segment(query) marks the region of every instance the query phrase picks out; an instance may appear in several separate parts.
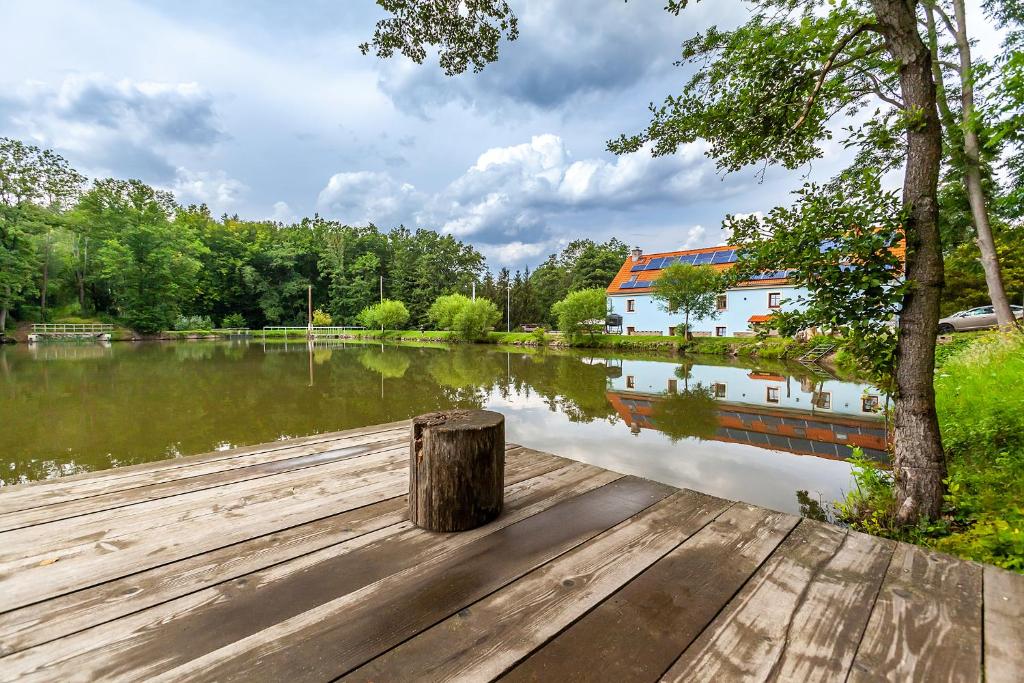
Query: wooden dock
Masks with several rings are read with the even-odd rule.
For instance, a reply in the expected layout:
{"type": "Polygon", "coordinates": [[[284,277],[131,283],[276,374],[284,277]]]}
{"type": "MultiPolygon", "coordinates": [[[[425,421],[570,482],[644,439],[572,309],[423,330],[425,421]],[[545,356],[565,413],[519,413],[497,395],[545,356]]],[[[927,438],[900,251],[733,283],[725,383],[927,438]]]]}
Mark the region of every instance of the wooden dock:
{"type": "Polygon", "coordinates": [[[996,683],[1024,680],[1024,576],[792,516],[667,486],[512,445],[507,450],[505,511],[496,521],[468,533],[434,534],[414,528],[406,519],[408,423],[403,422],[111,470],[0,490],[0,680],[286,681],[579,680],[977,681],[996,683]]]}

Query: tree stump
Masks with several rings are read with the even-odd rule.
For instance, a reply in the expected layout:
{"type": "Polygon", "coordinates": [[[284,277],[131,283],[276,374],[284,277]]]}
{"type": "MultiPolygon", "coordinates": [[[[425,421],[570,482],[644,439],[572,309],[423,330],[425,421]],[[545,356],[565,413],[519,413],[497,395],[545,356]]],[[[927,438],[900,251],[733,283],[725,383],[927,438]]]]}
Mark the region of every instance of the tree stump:
{"type": "Polygon", "coordinates": [[[449,532],[468,530],[485,524],[498,516],[503,508],[505,439],[503,415],[492,411],[475,410],[471,411],[458,410],[424,414],[413,419],[410,453],[410,481],[409,504],[410,520],[417,526],[428,530],[449,532]]]}

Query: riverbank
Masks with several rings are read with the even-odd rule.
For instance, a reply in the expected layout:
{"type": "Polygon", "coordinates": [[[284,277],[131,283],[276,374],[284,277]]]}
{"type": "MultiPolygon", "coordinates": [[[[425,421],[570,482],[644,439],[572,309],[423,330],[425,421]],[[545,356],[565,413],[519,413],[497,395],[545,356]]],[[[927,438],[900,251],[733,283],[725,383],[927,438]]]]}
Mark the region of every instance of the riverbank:
{"type": "Polygon", "coordinates": [[[941,519],[910,529],[897,528],[892,522],[895,509],[891,477],[868,466],[856,467],[858,487],[840,507],[855,528],[877,535],[913,542],[965,558],[993,564],[1024,573],[1024,388],[1019,380],[1024,374],[1024,334],[985,333],[958,336],[955,341],[939,348],[935,379],[937,410],[947,455],[948,491],[941,519]]]}
{"type": "MultiPolygon", "coordinates": [[[[584,335],[572,341],[559,333],[490,332],[487,337],[474,343],[538,347],[647,351],[758,358],[767,359],[795,359],[803,355],[821,339],[801,342],[791,338],[773,337],[762,339],[754,337],[696,337],[688,341],[669,336],[618,335],[598,334],[592,336],[584,335]]],[[[347,333],[344,338],[365,340],[464,343],[451,331],[376,331],[366,330],[347,333]]]]}

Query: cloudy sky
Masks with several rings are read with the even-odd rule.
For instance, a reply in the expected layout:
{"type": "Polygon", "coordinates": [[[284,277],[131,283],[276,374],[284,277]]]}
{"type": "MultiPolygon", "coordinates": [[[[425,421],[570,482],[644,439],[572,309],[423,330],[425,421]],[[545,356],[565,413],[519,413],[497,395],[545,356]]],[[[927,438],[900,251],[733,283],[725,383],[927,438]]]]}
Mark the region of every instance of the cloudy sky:
{"type": "Polygon", "coordinates": [[[618,158],[604,150],[607,139],[642,129],[648,118],[647,105],[679,90],[687,72],[673,65],[681,40],[710,25],[733,26],[748,14],[738,0],[702,2],[673,18],[652,0],[516,0],[522,37],[501,47],[501,59],[481,73],[446,78],[433,60],[419,67],[401,58],[385,61],[360,54],[356,46],[370,36],[380,12],[371,0],[224,1],[180,0],[60,2],[51,0],[4,0],[0,5],[0,65],[0,133],[56,149],[89,177],[134,177],[173,191],[182,203],[205,202],[215,211],[287,221],[316,213],[353,224],[404,225],[451,233],[481,248],[492,266],[532,266],[573,238],[616,236],[651,251],[720,243],[723,215],[769,210],[804,180],[829,176],[846,158],[837,144],[805,174],[770,171],[762,181],[751,172],[721,176],[696,143],[673,157],[654,159],[644,152],[618,158]]]}

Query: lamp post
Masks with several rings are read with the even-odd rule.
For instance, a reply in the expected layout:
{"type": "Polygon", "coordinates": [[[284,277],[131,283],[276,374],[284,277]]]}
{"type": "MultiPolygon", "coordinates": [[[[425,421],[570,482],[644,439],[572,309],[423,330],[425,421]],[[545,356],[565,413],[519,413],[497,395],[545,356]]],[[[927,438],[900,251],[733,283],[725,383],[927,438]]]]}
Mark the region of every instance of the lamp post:
{"type": "Polygon", "coordinates": [[[510,333],[510,303],[511,283],[507,283],[507,299],[506,306],[507,328],[507,333],[510,333]]]}

